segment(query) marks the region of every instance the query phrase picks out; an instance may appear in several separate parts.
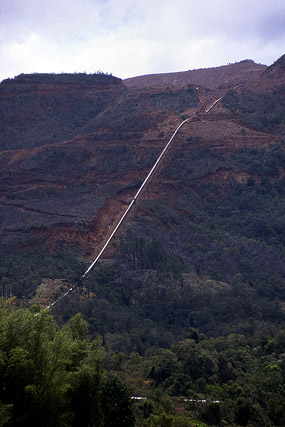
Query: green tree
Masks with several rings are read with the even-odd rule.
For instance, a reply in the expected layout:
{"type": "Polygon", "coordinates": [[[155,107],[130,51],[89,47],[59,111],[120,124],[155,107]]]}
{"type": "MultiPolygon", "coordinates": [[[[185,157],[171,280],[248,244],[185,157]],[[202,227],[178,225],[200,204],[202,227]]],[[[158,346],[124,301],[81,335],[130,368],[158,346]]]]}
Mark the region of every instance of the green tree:
{"type": "Polygon", "coordinates": [[[134,426],[134,414],[130,397],[130,389],[124,385],[122,381],[117,377],[113,375],[108,375],[105,380],[103,385],[102,398],[102,405],[104,421],[104,426],[113,427],[121,427],[126,426],[130,427],[134,426]]]}
{"type": "Polygon", "coordinates": [[[60,329],[56,324],[52,316],[44,311],[37,313],[22,309],[12,311],[2,306],[0,313],[0,402],[1,426],[21,426],[25,425],[54,427],[59,426],[94,426],[101,427],[120,426],[114,420],[127,420],[125,425],[132,426],[133,416],[129,392],[119,380],[106,378],[102,366],[104,352],[101,346],[102,340],[98,338],[89,344],[87,340],[87,325],[79,313],[60,329]]]}

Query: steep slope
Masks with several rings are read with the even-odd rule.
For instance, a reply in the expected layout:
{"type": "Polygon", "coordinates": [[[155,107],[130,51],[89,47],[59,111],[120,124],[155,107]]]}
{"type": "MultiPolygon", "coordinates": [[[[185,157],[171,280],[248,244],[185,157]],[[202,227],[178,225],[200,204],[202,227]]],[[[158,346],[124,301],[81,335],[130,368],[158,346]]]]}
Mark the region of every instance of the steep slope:
{"type": "MultiPolygon", "coordinates": [[[[118,192],[124,184],[132,190],[135,180],[142,179],[146,169],[155,158],[147,158],[155,146],[161,147],[163,143],[160,127],[171,115],[172,121],[177,122],[175,114],[167,111],[161,112],[157,106],[167,103],[174,111],[183,109],[180,104],[187,101],[190,106],[197,103],[197,94],[188,88],[179,92],[178,97],[172,92],[168,94],[163,92],[151,93],[147,92],[126,94],[123,90],[117,101],[93,118],[92,132],[76,138],[55,143],[51,141],[47,144],[33,139],[31,145],[41,144],[40,147],[5,150],[1,152],[2,188],[1,208],[4,219],[2,223],[2,248],[5,249],[5,242],[17,245],[17,241],[22,240],[22,246],[29,245],[30,240],[40,243],[48,237],[52,247],[62,240],[72,246],[71,240],[77,245],[90,246],[89,239],[98,239],[95,230],[101,234],[101,220],[96,219],[97,212],[105,216],[100,210],[105,203],[112,205],[108,200],[118,192]],[[131,172],[134,166],[136,171],[131,172]]],[[[6,123],[6,137],[8,141],[12,140],[15,124],[6,123]]],[[[91,125],[87,124],[83,130],[91,130],[91,125]]],[[[34,94],[30,93],[31,103],[34,103],[34,94]]],[[[22,146],[29,145],[21,140],[22,146]]],[[[26,131],[19,130],[20,135],[26,131]]],[[[69,123],[64,120],[63,126],[69,123]]],[[[21,103],[21,94],[18,101],[21,103]]]]}
{"type": "Polygon", "coordinates": [[[56,143],[86,132],[85,128],[92,124],[95,117],[109,105],[114,102],[124,89],[121,80],[109,75],[99,74],[88,75],[84,74],[63,74],[58,75],[52,74],[42,74],[20,75],[14,79],[5,79],[0,86],[0,121],[1,141],[0,150],[38,147],[47,144],[56,143]]]}
{"type": "MultiPolygon", "coordinates": [[[[163,168],[147,190],[129,218],[129,223],[106,255],[107,259],[119,257],[122,270],[106,265],[86,281],[89,291],[97,295],[99,299],[76,308],[94,314],[101,326],[100,333],[121,332],[126,322],[115,320],[122,316],[130,316],[134,325],[149,319],[145,332],[153,327],[176,334],[190,324],[210,333],[219,333],[237,327],[238,319],[243,318],[239,331],[246,327],[247,316],[251,316],[256,322],[267,321],[275,325],[283,317],[280,302],[284,297],[284,189],[285,161],[283,121],[276,121],[269,126],[264,121],[264,113],[256,102],[248,103],[252,96],[259,97],[270,96],[273,108],[277,105],[284,112],[283,98],[271,83],[277,79],[263,73],[257,80],[238,88],[206,90],[199,86],[126,88],[116,78],[104,83],[105,105],[101,103],[100,89],[74,84],[72,91],[79,112],[82,102],[87,119],[64,104],[56,129],[67,129],[69,123],[79,115],[81,120],[75,136],[46,138],[44,133],[26,140],[26,128],[10,120],[5,121],[5,145],[11,140],[11,148],[1,151],[0,203],[2,255],[10,253],[7,266],[11,262],[11,254],[40,246],[54,253],[66,251],[77,257],[83,255],[85,260],[95,256],[173,132],[185,116],[190,118],[178,134],[163,168]],[[207,300],[212,285],[219,294],[219,301],[214,298],[212,304],[207,300]],[[82,99],[90,93],[95,99],[89,110],[82,99]],[[234,292],[240,295],[241,289],[246,299],[232,300],[234,292]],[[14,135],[19,135],[20,150],[14,143],[14,135]],[[213,102],[223,96],[222,100],[206,113],[213,102]],[[228,305],[233,306],[234,317],[229,317],[228,305]],[[264,92],[253,91],[258,85],[263,87],[264,92]],[[192,313],[189,322],[185,320],[190,309],[192,313]],[[141,307],[141,314],[135,313],[137,306],[141,307]],[[130,270],[134,272],[129,277],[125,272],[130,270]],[[241,115],[242,108],[249,110],[241,115]],[[204,287],[200,288],[200,277],[204,287]]],[[[39,81],[39,76],[29,77],[38,81],[34,92],[28,89],[25,102],[34,106],[37,93],[45,91],[53,98],[54,82],[39,81]]],[[[14,79],[0,88],[8,97],[7,86],[12,94],[16,112],[22,100],[22,90],[17,96],[18,80],[14,79]]],[[[22,291],[17,287],[17,296],[32,294],[38,282],[33,279],[22,291]]],[[[5,267],[3,271],[6,282],[15,283],[11,271],[5,267]]],[[[78,275],[79,266],[75,263],[76,271],[69,264],[70,280],[78,275]]],[[[279,89],[285,80],[281,67],[278,79],[279,89]]],[[[58,110],[50,113],[51,127],[58,110]]],[[[60,97],[67,93],[58,88],[60,97]]],[[[74,82],[82,77],[72,76],[74,82]]],[[[32,125],[30,136],[36,131],[32,125]]],[[[20,265],[17,257],[14,266],[20,265]]],[[[17,114],[13,120],[20,120],[17,114]]]]}
{"type": "Polygon", "coordinates": [[[284,63],[284,55],[261,74],[259,78],[252,82],[232,90],[227,93],[223,100],[223,105],[233,112],[239,117],[248,125],[256,129],[271,133],[283,135],[285,130],[285,119],[284,115],[285,103],[285,85],[284,74],[285,70],[284,63]]]}
{"type": "Polygon", "coordinates": [[[284,83],[285,61],[285,55],[283,55],[270,66],[260,75],[260,79],[258,80],[259,84],[252,85],[256,91],[261,92],[265,90],[272,90],[277,91],[280,87],[284,89],[284,83]]]}
{"type": "MultiPolygon", "coordinates": [[[[228,154],[234,150],[252,146],[262,147],[281,142],[280,136],[268,134],[267,129],[252,129],[218,104],[210,114],[203,113],[214,100],[223,95],[226,91],[208,91],[189,85],[184,88],[170,87],[166,88],[124,89],[120,81],[112,76],[96,75],[49,76],[33,75],[19,77],[12,81],[4,81],[0,86],[3,102],[3,141],[1,157],[1,193],[0,206],[2,218],[2,248],[24,247],[39,243],[53,249],[66,247],[75,251],[94,254],[135,191],[180,120],[181,114],[192,117],[175,140],[174,157],[177,162],[191,162],[192,150],[223,151],[228,154]],[[13,97],[13,118],[9,120],[4,114],[12,114],[8,107],[13,97]],[[23,96],[28,107],[22,116],[23,96]],[[72,96],[72,104],[62,102],[72,96]],[[79,126],[70,130],[75,119],[79,126]],[[57,106],[57,99],[61,99],[60,105],[61,115],[57,106]],[[75,133],[79,136],[70,138],[75,133]]],[[[189,175],[189,186],[194,181],[208,182],[213,181],[225,186],[225,182],[246,182],[251,174],[232,165],[226,160],[225,165],[213,163],[212,167],[198,173],[180,170],[181,174],[171,179],[166,169],[163,186],[155,197],[167,197],[166,188],[171,200],[176,187],[185,187],[185,172],[189,175]]],[[[269,81],[266,76],[261,79],[269,81]]]]}

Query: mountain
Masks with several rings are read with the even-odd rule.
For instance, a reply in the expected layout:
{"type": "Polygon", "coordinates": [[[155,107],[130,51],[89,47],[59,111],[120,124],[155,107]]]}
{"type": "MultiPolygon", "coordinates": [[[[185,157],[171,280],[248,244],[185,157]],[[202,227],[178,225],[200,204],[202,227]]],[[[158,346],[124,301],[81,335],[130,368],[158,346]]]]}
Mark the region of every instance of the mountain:
{"type": "MultiPolygon", "coordinates": [[[[7,400],[7,384],[21,384],[19,406],[26,412],[22,404],[22,394],[29,400],[33,418],[38,386],[31,384],[30,368],[33,364],[38,342],[43,342],[41,356],[49,349],[59,349],[64,336],[76,352],[65,352],[59,363],[76,392],[73,399],[70,385],[62,387],[68,397],[64,421],[69,422],[72,407],[78,408],[78,419],[82,424],[82,395],[81,384],[91,400],[98,377],[94,375],[92,350],[102,360],[99,334],[107,351],[103,368],[115,372],[133,389],[133,395],[153,397],[136,403],[137,425],[221,425],[282,426],[285,419],[284,409],[285,215],[285,82],[284,55],[268,68],[249,61],[211,69],[161,75],[157,78],[138,77],[128,82],[106,74],[31,74],[5,80],[0,84],[0,119],[1,133],[0,156],[0,279],[3,369],[11,381],[2,383],[0,412],[9,420],[13,399],[7,400]],[[100,250],[175,130],[184,121],[183,125],[177,133],[161,167],[127,217],[126,222],[98,264],[82,279],[83,274],[100,250]],[[43,310],[40,317],[32,315],[40,306],[49,307],[58,324],[65,324],[61,330],[51,323],[49,315],[43,310]],[[97,338],[88,351],[86,345],[87,327],[78,312],[88,321],[88,339],[97,338]],[[13,308],[28,307],[27,313],[13,308]],[[51,337],[59,333],[59,342],[51,337]],[[179,402],[177,396],[187,396],[179,402]]],[[[103,394],[109,413],[117,417],[114,403],[120,400],[122,387],[114,376],[106,384],[109,394],[103,394]]],[[[42,384],[37,365],[33,370],[36,384],[42,384]]]]}
{"type": "MultiPolygon", "coordinates": [[[[285,85],[284,56],[271,66],[265,69],[249,61],[227,66],[234,86],[225,86],[212,89],[202,87],[198,82],[184,86],[127,87],[121,80],[111,75],[97,74],[50,75],[46,74],[23,75],[3,81],[0,86],[1,105],[0,200],[1,230],[1,253],[11,264],[11,257],[31,251],[37,256],[44,250],[49,261],[67,252],[73,257],[74,272],[64,277],[74,281],[85,267],[76,262],[82,256],[86,265],[96,256],[165,145],[182,119],[189,118],[177,135],[163,166],[129,216],[127,224],[106,254],[107,259],[119,258],[133,270],[153,270],[168,274],[182,275],[188,284],[187,273],[221,282],[219,290],[238,283],[253,287],[255,293],[270,295],[269,300],[282,301],[284,282],[284,147],[284,89],[285,85]],[[259,68],[258,76],[249,81],[247,71],[259,68]],[[218,98],[214,108],[206,112],[218,98]],[[241,75],[246,76],[242,84],[241,75]]],[[[33,278],[29,283],[23,278],[23,284],[13,285],[17,296],[33,295],[38,279],[33,278]]],[[[9,283],[15,281],[6,265],[3,272],[9,283]]],[[[211,330],[210,324],[196,320],[198,327],[211,330]]],[[[66,271],[70,258],[62,257],[62,271],[66,271]]],[[[218,74],[219,68],[204,71],[205,75],[214,71],[218,74]]],[[[124,296],[127,305],[131,297],[124,296]]]]}
{"type": "Polygon", "coordinates": [[[146,75],[129,78],[124,80],[124,84],[128,87],[137,87],[158,86],[165,85],[184,86],[188,84],[197,84],[206,88],[215,89],[221,86],[227,87],[239,85],[257,78],[267,67],[264,65],[255,63],[251,60],[245,60],[235,63],[222,66],[204,69],[198,69],[179,72],[146,75]]]}
{"type": "MultiPolygon", "coordinates": [[[[0,202],[2,217],[1,241],[3,250],[27,247],[39,243],[49,248],[76,247],[75,251],[94,254],[114,215],[116,219],[131,198],[167,140],[181,120],[180,115],[193,117],[193,121],[186,125],[177,137],[174,149],[174,159],[165,171],[164,184],[154,198],[165,197],[175,191],[175,187],[184,188],[187,181],[190,186],[195,182],[218,182],[224,188],[226,182],[245,182],[252,176],[259,181],[263,178],[244,170],[229,160],[198,169],[185,164],[191,161],[192,153],[205,150],[209,157],[211,150],[228,156],[230,152],[255,146],[261,149],[275,143],[279,144],[283,141],[277,130],[283,131],[283,125],[278,124],[270,126],[259,124],[266,121],[266,113],[252,112],[258,123],[254,123],[240,113],[236,114],[230,104],[232,95],[236,104],[242,95],[243,87],[250,93],[249,79],[233,94],[229,93],[226,97],[228,110],[220,102],[208,116],[203,112],[213,101],[225,93],[226,89],[206,90],[196,85],[161,87],[126,88],[120,79],[104,75],[46,75],[23,75],[3,81],[0,86],[1,106],[1,196],[0,202]],[[173,169],[180,161],[182,165],[181,175],[174,173],[173,169]]],[[[204,74],[222,76],[228,74],[235,83],[251,69],[264,69],[249,61],[213,69],[204,70],[204,74]]],[[[278,61],[250,84],[254,87],[272,88],[272,82],[276,82],[276,74],[272,75],[272,67],[278,66],[278,61]]],[[[283,106],[276,105],[273,120],[282,120],[283,106]]],[[[279,80],[284,83],[284,71],[279,80]]],[[[279,96],[274,93],[272,103],[279,96]]]]}

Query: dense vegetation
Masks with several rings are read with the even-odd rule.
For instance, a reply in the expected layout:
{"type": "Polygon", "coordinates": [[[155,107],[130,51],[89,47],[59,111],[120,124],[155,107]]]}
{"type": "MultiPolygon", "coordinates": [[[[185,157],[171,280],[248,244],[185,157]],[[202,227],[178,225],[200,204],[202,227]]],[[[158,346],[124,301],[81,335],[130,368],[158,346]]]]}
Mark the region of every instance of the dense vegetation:
{"type": "Polygon", "coordinates": [[[131,405],[130,392],[117,377],[106,374],[101,365],[105,355],[99,338],[88,345],[87,338],[87,326],[80,314],[72,318],[60,329],[51,316],[43,312],[38,313],[26,310],[10,310],[7,303],[0,310],[0,426],[7,426],[83,426],[131,426],[135,423],[131,405]]]}
{"type": "Polygon", "coordinates": [[[104,114],[97,118],[93,125],[96,130],[107,125],[111,132],[116,132],[116,137],[128,139],[130,138],[129,132],[134,132],[137,134],[157,125],[159,120],[155,118],[155,113],[161,111],[170,111],[176,114],[180,114],[190,108],[198,105],[197,91],[190,86],[178,89],[176,88],[158,89],[151,92],[144,90],[131,90],[125,91],[121,98],[112,107],[108,108],[104,114]]]}
{"type": "Polygon", "coordinates": [[[3,84],[23,83],[72,83],[78,84],[81,83],[86,83],[90,84],[99,83],[109,83],[116,82],[118,79],[111,74],[105,73],[101,71],[97,71],[96,73],[86,74],[88,73],[72,73],[74,74],[66,73],[57,74],[53,73],[41,73],[25,74],[23,73],[11,79],[10,78],[3,80],[3,84]]]}
{"type": "Polygon", "coordinates": [[[19,299],[27,300],[32,298],[37,287],[41,282],[42,278],[65,278],[74,283],[78,279],[83,268],[82,263],[73,256],[67,253],[56,253],[52,254],[47,252],[40,248],[34,250],[29,250],[22,254],[19,253],[13,256],[10,254],[2,254],[1,259],[0,266],[1,288],[8,286],[11,293],[19,299]]]}
{"type": "Polygon", "coordinates": [[[285,86],[277,89],[272,93],[246,93],[239,96],[235,90],[229,90],[223,99],[223,105],[241,117],[244,123],[246,123],[256,129],[261,130],[266,132],[279,133],[283,134],[285,129],[285,102],[284,98],[285,86]]]}
{"type": "Polygon", "coordinates": [[[140,404],[138,414],[138,426],[147,426],[146,420],[149,416],[151,426],[194,426],[193,419],[198,419],[208,425],[220,425],[281,426],[285,424],[284,397],[284,364],[285,336],[284,331],[278,333],[273,337],[260,333],[247,338],[243,335],[233,334],[215,339],[207,339],[204,335],[198,334],[195,329],[190,329],[187,338],[174,344],[170,349],[161,349],[145,356],[141,357],[133,353],[128,357],[121,353],[113,356],[108,364],[127,381],[134,382],[135,375],[131,371],[139,372],[143,370],[145,382],[139,383],[137,378],[136,386],[141,388],[141,392],[148,396],[148,400],[140,404]],[[184,396],[184,419],[180,419],[175,410],[173,403],[166,399],[166,395],[175,396],[184,396]]]}
{"type": "Polygon", "coordinates": [[[177,341],[168,349],[149,349],[146,355],[142,356],[135,352],[128,355],[122,352],[112,352],[106,356],[99,337],[87,344],[87,325],[80,314],[73,317],[60,329],[49,314],[37,311],[37,306],[29,310],[10,308],[12,300],[2,304],[0,311],[0,379],[0,426],[42,425],[47,426],[69,426],[90,425],[114,427],[123,425],[132,426],[136,418],[136,427],[201,427],[209,425],[249,426],[283,426],[285,421],[284,403],[285,349],[285,336],[282,330],[271,336],[261,331],[251,336],[232,334],[214,339],[198,333],[194,328],[190,328],[182,341],[177,341]],[[132,404],[130,398],[131,389],[133,394],[143,394],[147,398],[132,404]],[[184,414],[177,413],[174,405],[184,406],[184,414]],[[183,401],[171,400],[169,396],[183,397],[183,401]],[[126,387],[123,383],[128,383],[132,388],[126,387]]]}

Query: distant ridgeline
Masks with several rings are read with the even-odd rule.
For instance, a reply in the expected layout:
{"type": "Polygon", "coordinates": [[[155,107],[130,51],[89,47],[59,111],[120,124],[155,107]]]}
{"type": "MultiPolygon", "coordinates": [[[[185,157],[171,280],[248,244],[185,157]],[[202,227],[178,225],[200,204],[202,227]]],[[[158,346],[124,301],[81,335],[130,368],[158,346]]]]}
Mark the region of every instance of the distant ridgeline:
{"type": "Polygon", "coordinates": [[[99,71],[93,74],[81,73],[72,73],[74,74],[66,73],[62,73],[58,74],[52,73],[39,73],[25,74],[23,73],[13,78],[8,78],[2,81],[2,84],[13,83],[15,82],[20,83],[33,83],[37,82],[48,83],[88,83],[88,84],[104,82],[105,83],[113,83],[121,80],[111,74],[105,73],[99,71]]]}

